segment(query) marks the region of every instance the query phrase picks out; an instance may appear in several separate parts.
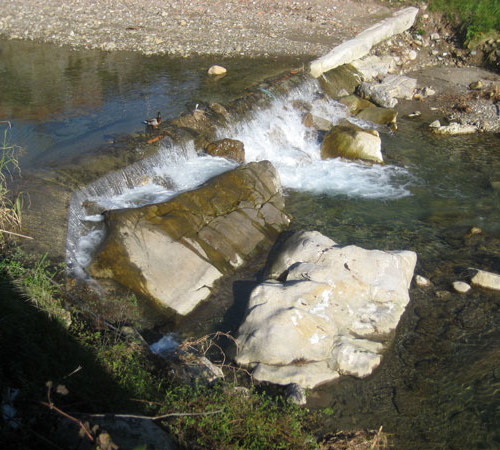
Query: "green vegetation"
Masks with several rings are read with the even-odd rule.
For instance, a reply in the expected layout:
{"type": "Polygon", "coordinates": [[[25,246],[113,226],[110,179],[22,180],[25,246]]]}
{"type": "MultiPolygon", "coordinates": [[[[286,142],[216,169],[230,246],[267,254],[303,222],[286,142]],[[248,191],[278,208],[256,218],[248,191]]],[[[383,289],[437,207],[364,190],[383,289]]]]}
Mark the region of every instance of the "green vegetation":
{"type": "Polygon", "coordinates": [[[453,23],[459,27],[464,36],[466,44],[478,40],[492,32],[500,32],[500,2],[497,0],[429,0],[430,10],[443,12],[453,23]]]}
{"type": "MultiPolygon", "coordinates": [[[[0,266],[1,295],[0,308],[1,331],[0,336],[0,359],[8,362],[0,367],[0,382],[3,402],[8,399],[7,391],[19,390],[19,394],[11,404],[17,409],[15,421],[20,428],[11,428],[12,422],[0,421],[0,441],[18,442],[18,448],[30,448],[33,442],[37,443],[36,448],[51,448],[51,444],[62,445],[54,431],[61,416],[41,403],[48,404],[47,381],[52,386],[64,386],[65,396],[54,391],[50,400],[62,411],[93,413],[125,413],[151,417],[174,413],[160,422],[182,446],[188,448],[316,448],[316,440],[308,429],[321,416],[251,388],[240,393],[233,382],[221,382],[213,386],[186,383],[172,377],[172,368],[163,360],[151,354],[142,343],[119,332],[118,326],[127,324],[122,317],[120,323],[108,324],[75,305],[65,294],[60,284],[63,276],[60,267],[50,265],[45,257],[37,260],[17,250],[10,253],[4,251],[0,266]],[[175,416],[179,413],[203,413],[199,415],[175,416]]],[[[82,438],[75,435],[75,442],[82,438]]]]}
{"type": "Polygon", "coordinates": [[[11,172],[18,169],[16,153],[20,150],[17,146],[10,145],[9,140],[9,134],[11,127],[10,121],[0,121],[0,131],[2,135],[0,143],[0,247],[5,243],[5,237],[13,234],[19,227],[21,220],[21,208],[20,197],[12,201],[7,185],[7,179],[11,172]]]}

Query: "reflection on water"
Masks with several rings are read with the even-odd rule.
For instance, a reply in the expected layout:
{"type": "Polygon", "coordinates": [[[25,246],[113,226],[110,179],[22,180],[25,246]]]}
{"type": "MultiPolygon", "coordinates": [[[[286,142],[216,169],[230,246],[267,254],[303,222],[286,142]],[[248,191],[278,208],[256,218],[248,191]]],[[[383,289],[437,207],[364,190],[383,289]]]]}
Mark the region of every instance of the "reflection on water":
{"type": "Polygon", "coordinates": [[[142,124],[144,119],[155,116],[160,109],[164,118],[175,117],[186,110],[186,103],[209,101],[222,102],[232,98],[264,77],[273,75],[294,66],[297,60],[289,58],[265,60],[215,60],[209,57],[174,59],[162,56],[145,56],[129,52],[73,51],[69,49],[29,42],[0,40],[0,119],[11,121],[13,125],[11,139],[26,150],[20,162],[23,167],[35,167],[41,164],[56,164],[61,159],[96,147],[120,134],[145,131],[142,124]],[[219,81],[206,76],[207,70],[215,61],[228,67],[228,75],[219,81]]]}

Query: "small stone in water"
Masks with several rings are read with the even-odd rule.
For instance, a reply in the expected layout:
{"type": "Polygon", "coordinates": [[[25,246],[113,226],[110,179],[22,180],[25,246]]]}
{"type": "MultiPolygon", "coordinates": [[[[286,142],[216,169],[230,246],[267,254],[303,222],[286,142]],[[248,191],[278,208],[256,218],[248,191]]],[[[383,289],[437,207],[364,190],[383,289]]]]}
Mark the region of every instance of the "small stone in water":
{"type": "Polygon", "coordinates": [[[221,66],[215,65],[214,65],[209,68],[208,73],[210,75],[221,75],[226,73],[227,71],[227,69],[221,66]]]}
{"type": "Polygon", "coordinates": [[[416,111],[414,112],[413,112],[409,114],[408,115],[409,118],[416,118],[421,116],[421,112],[420,111],[416,111]]]}
{"type": "Polygon", "coordinates": [[[430,280],[420,275],[416,275],[415,277],[415,281],[418,287],[425,287],[431,285],[430,280]]]}
{"type": "Polygon", "coordinates": [[[460,281],[457,281],[453,282],[453,287],[456,292],[461,293],[463,294],[468,292],[471,288],[472,287],[468,284],[464,282],[460,281]]]}
{"type": "Polygon", "coordinates": [[[441,125],[439,120],[436,120],[429,124],[430,129],[431,128],[439,128],[441,125]]]}

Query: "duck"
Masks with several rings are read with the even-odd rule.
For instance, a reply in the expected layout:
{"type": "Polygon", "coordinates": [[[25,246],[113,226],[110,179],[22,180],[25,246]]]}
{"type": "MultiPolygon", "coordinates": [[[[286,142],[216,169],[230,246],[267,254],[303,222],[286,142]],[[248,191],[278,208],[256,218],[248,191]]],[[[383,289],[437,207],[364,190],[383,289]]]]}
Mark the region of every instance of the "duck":
{"type": "Polygon", "coordinates": [[[161,114],[162,113],[158,112],[156,117],[155,118],[147,119],[144,122],[145,125],[152,128],[158,128],[161,123],[161,114]]]}

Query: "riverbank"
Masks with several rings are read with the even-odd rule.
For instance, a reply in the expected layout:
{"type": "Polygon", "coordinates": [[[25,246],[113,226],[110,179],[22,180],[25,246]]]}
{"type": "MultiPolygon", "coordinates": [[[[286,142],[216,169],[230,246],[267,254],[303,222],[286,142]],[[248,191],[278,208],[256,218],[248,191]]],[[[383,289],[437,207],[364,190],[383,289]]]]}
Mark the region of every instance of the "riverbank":
{"type": "Polygon", "coordinates": [[[26,39],[69,46],[81,49],[126,50],[149,54],[190,55],[253,56],[296,55],[317,56],[329,51],[331,47],[351,37],[390,14],[392,9],[373,0],[361,2],[353,0],[319,0],[270,2],[263,0],[216,0],[209,2],[205,0],[181,0],[173,2],[146,2],[142,0],[97,0],[73,0],[60,3],[55,0],[4,0],[0,6],[0,36],[10,39],[26,39]]]}

